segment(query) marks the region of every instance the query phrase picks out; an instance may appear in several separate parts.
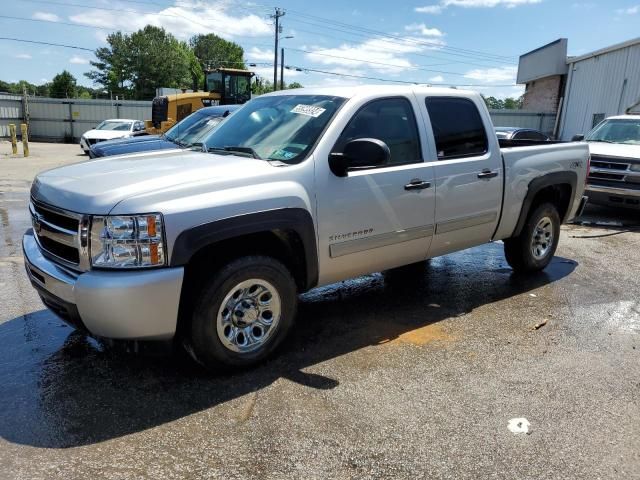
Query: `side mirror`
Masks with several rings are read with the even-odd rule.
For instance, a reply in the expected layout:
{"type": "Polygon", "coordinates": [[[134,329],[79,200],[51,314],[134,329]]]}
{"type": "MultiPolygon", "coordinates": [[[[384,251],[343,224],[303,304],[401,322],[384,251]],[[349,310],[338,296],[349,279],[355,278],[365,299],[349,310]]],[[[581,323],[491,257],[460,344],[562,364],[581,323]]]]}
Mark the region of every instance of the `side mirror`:
{"type": "Polygon", "coordinates": [[[339,177],[346,177],[349,170],[358,169],[372,168],[384,165],[388,163],[390,159],[390,151],[388,146],[383,141],[372,138],[353,139],[346,144],[342,153],[332,152],[329,156],[329,166],[332,172],[339,177]]]}
{"type": "Polygon", "coordinates": [[[585,137],[585,135],[583,134],[577,134],[572,137],[571,141],[576,142],[584,141],[585,137]]]}

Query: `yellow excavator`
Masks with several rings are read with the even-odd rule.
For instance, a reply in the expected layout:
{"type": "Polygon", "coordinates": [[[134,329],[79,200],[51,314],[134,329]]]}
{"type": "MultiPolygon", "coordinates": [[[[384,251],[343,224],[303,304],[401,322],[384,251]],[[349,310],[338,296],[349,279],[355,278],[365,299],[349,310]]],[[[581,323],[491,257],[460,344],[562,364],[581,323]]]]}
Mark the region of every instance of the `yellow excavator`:
{"type": "Polygon", "coordinates": [[[147,134],[160,134],[165,132],[172,126],[193,112],[204,107],[218,105],[230,105],[243,104],[251,99],[251,80],[254,75],[251,71],[238,69],[224,68],[218,68],[205,71],[204,91],[187,92],[155,97],[152,103],[152,119],[144,121],[147,134]]]}

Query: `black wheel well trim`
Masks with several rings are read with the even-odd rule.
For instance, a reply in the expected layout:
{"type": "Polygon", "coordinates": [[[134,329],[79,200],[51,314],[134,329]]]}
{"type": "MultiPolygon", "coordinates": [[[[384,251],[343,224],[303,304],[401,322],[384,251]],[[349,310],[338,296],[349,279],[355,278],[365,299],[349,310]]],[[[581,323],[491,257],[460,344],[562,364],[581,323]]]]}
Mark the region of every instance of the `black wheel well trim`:
{"type": "Polygon", "coordinates": [[[284,208],[239,215],[198,225],[183,231],[177,237],[174,243],[170,259],[170,266],[185,266],[197,252],[206,247],[219,242],[253,234],[277,231],[292,231],[297,234],[302,242],[306,274],[304,287],[308,290],[318,284],[318,256],[315,227],[310,212],[302,208],[284,208]]]}
{"type": "Polygon", "coordinates": [[[576,172],[570,171],[554,172],[543,175],[534,179],[529,183],[528,190],[522,205],[519,218],[514,231],[512,237],[518,236],[521,232],[527,219],[535,198],[537,194],[545,188],[562,185],[570,185],[571,189],[571,193],[567,210],[563,218],[561,218],[561,222],[564,222],[572,210],[575,202],[575,194],[577,186],[578,177],[576,172]]]}

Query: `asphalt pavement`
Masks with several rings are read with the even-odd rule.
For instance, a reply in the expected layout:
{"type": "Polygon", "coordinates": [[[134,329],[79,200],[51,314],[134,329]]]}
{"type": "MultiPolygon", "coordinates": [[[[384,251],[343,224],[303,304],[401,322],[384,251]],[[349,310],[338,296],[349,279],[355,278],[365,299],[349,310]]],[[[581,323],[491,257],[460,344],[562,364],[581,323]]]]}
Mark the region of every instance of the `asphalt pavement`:
{"type": "Polygon", "coordinates": [[[27,207],[30,182],[36,172],[69,162],[86,161],[77,145],[31,144],[31,158],[7,156],[8,143],[0,142],[0,479],[136,479],[185,478],[264,479],[390,478],[627,479],[640,477],[640,215],[591,206],[577,224],[564,226],[556,257],[545,272],[525,277],[514,275],[504,259],[501,241],[432,260],[409,277],[375,274],[317,289],[302,296],[297,325],[277,356],[255,370],[224,376],[211,376],[180,355],[150,355],[111,349],[70,329],[44,308],[25,275],[20,241],[29,223],[27,207]]]}

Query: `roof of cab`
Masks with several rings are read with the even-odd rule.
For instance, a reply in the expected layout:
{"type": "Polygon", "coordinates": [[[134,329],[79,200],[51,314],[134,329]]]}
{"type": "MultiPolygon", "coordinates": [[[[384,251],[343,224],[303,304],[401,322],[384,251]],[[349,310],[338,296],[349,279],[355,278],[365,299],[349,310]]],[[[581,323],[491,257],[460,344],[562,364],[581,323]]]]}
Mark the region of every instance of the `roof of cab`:
{"type": "Polygon", "coordinates": [[[347,86],[323,87],[309,87],[294,89],[282,90],[265,94],[266,96],[287,95],[323,95],[336,96],[346,98],[350,98],[362,95],[380,94],[393,95],[404,95],[412,93],[443,95],[473,97],[480,95],[474,91],[443,87],[434,87],[426,85],[419,85],[369,85],[347,86]]]}

